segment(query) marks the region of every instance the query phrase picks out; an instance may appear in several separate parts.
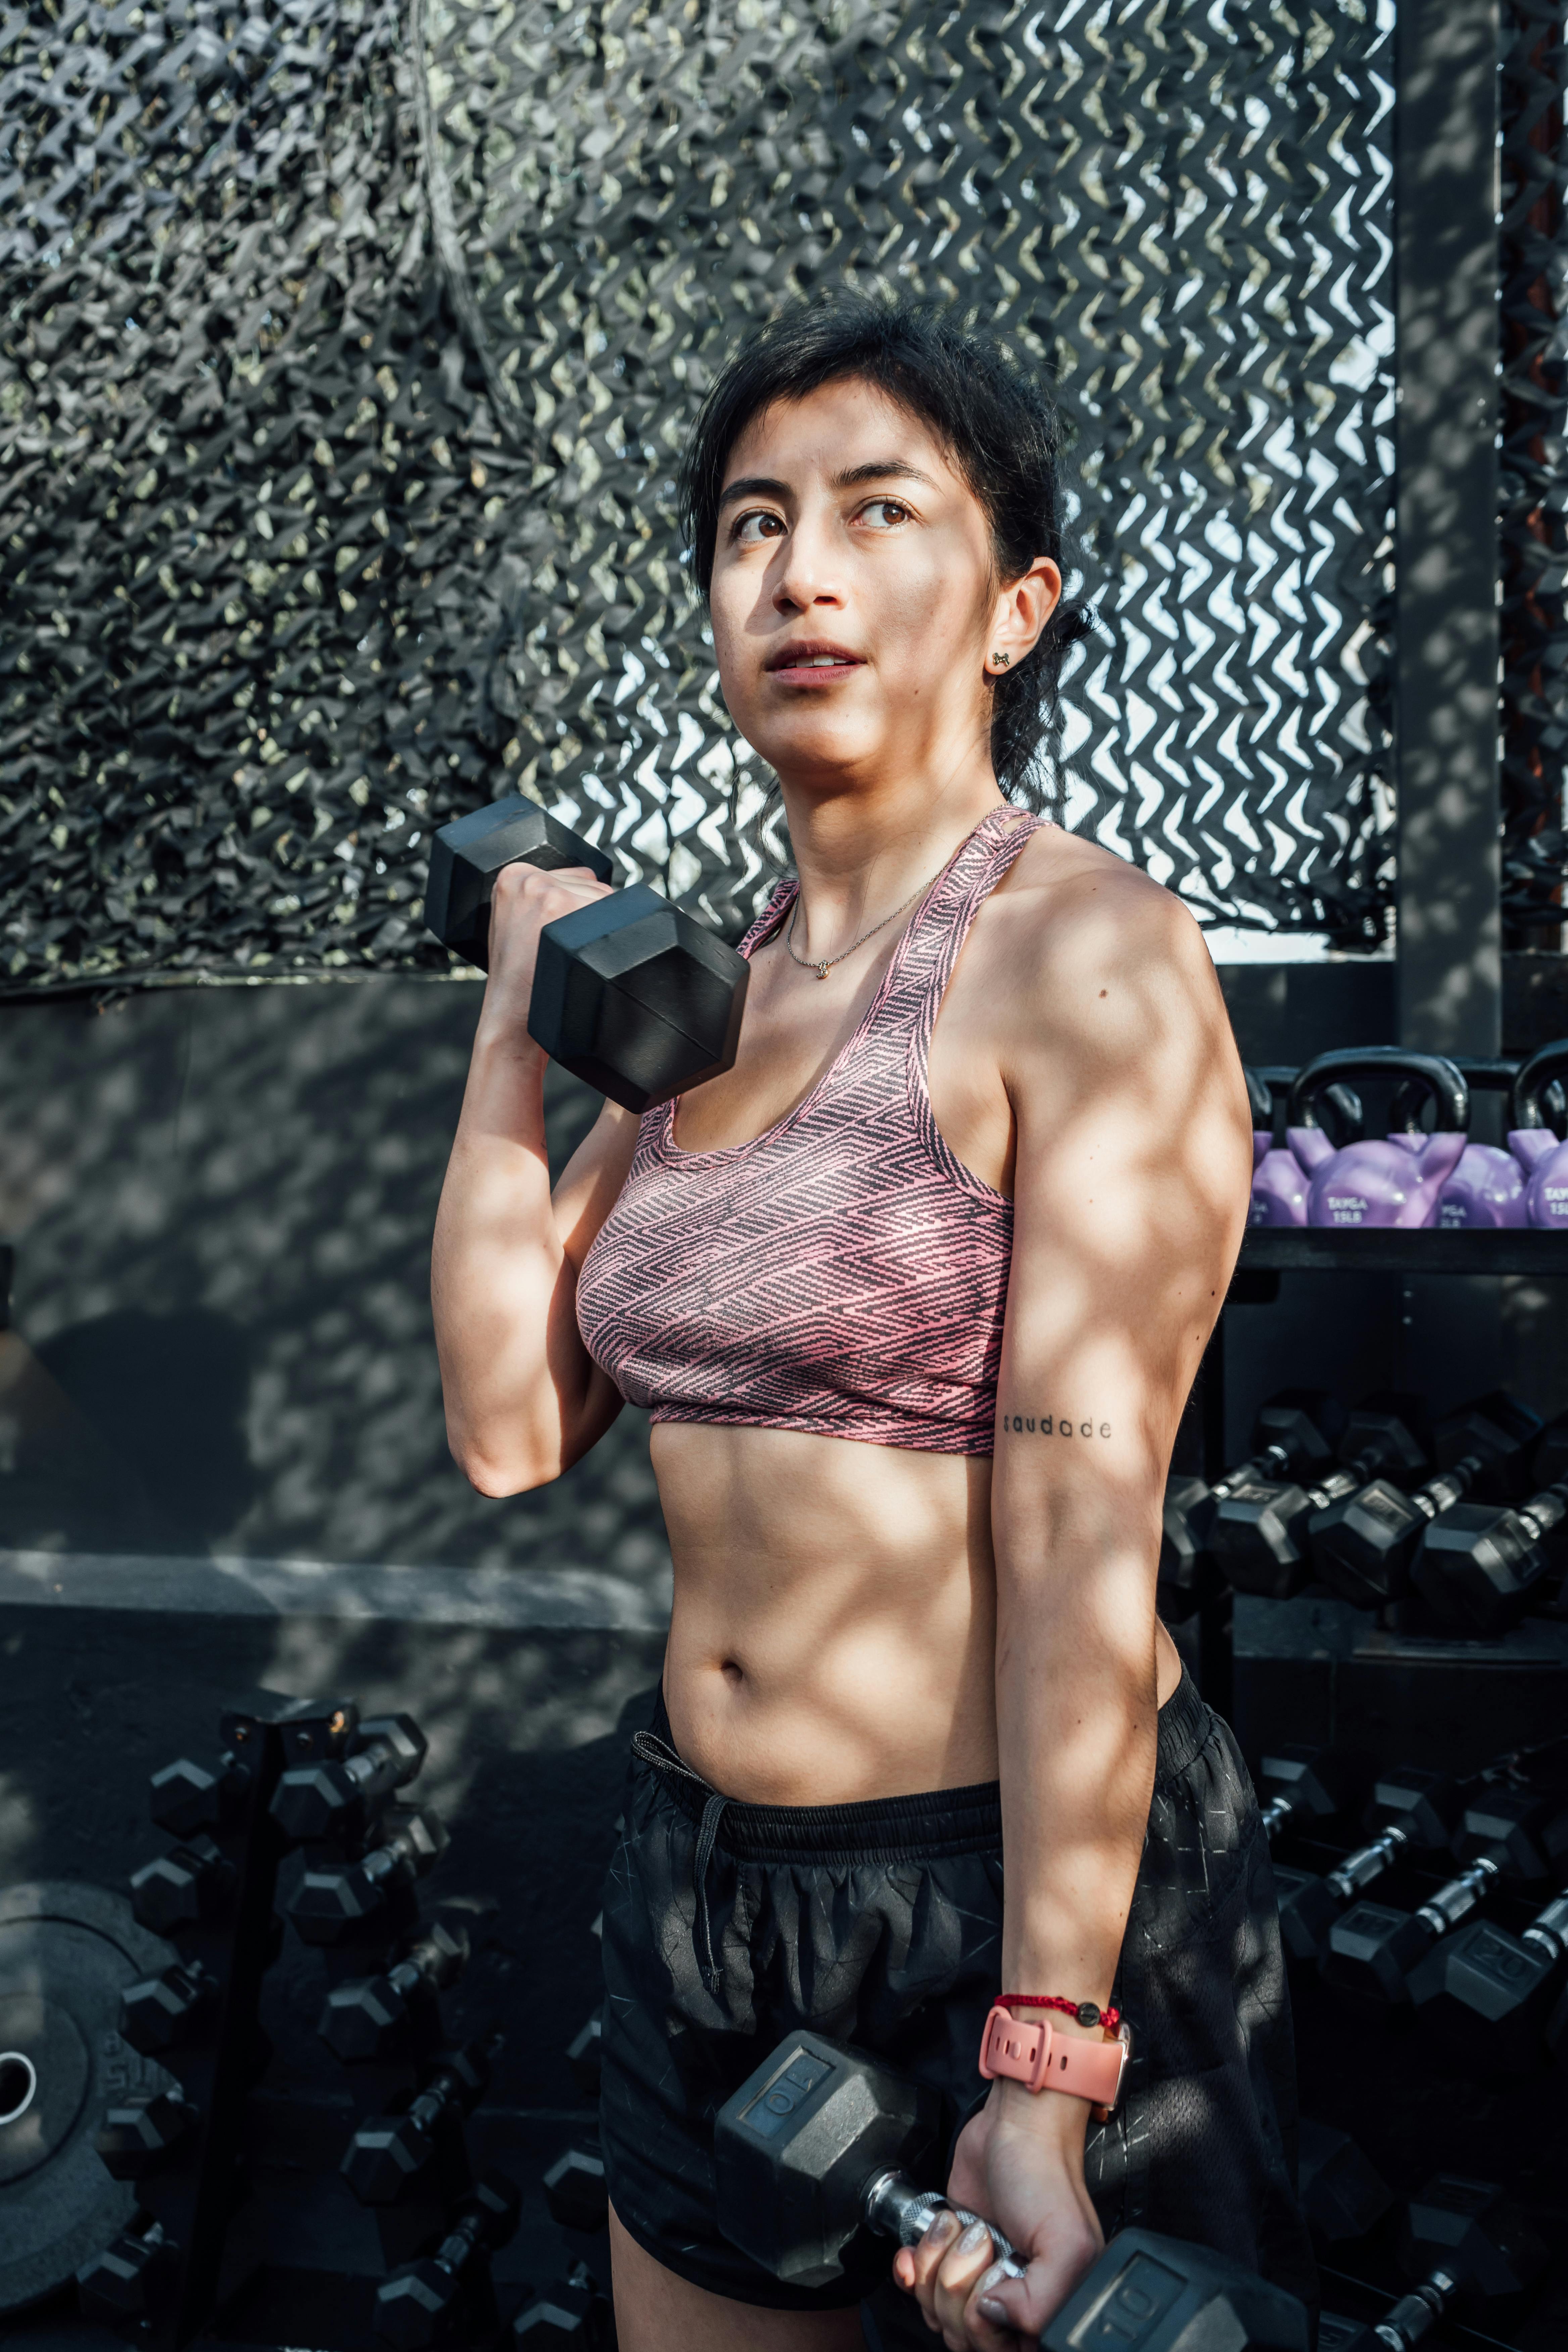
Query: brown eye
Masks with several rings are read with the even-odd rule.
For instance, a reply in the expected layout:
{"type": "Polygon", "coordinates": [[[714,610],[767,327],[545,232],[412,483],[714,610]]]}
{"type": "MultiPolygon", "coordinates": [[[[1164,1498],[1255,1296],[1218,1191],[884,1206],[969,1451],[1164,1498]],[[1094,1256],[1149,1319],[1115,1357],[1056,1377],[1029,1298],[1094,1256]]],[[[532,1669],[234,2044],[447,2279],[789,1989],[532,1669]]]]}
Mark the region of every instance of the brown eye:
{"type": "Polygon", "coordinates": [[[781,536],[784,528],[782,518],[767,510],[752,510],[738,517],[731,531],[731,543],[745,545],[754,544],[781,536]]]}
{"type": "Polygon", "coordinates": [[[878,531],[893,529],[909,519],[910,509],[900,502],[890,499],[879,499],[871,501],[860,510],[856,520],[878,531]]]}

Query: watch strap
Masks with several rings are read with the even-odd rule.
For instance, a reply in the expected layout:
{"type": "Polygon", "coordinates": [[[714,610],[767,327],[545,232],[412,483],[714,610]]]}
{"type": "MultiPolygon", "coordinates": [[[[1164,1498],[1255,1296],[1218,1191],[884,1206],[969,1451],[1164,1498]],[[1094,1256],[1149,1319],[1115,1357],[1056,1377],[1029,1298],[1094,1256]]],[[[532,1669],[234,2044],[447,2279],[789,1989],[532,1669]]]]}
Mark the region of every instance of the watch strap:
{"type": "Polygon", "coordinates": [[[1123,2039],[1100,2041],[1058,2032],[1046,2019],[1018,2021],[1001,2006],[994,2006],[986,2018],[978,2071],[987,2081],[999,2076],[1021,2082],[1033,2093],[1047,2089],[1064,2092],[1109,2111],[1116,2105],[1129,2046],[1123,2039]]]}

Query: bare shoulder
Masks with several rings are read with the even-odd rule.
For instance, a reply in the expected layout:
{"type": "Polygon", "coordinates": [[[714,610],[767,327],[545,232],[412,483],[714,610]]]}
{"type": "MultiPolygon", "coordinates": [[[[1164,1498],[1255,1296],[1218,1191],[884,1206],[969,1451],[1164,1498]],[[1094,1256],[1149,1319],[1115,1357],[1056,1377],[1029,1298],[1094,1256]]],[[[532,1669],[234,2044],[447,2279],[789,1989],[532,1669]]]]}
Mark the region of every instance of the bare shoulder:
{"type": "Polygon", "coordinates": [[[1144,1062],[1176,1045],[1210,1051],[1219,1041],[1234,1055],[1223,998],[1201,929],[1179,899],[1136,867],[1092,842],[1047,825],[1037,831],[984,910],[984,960],[993,983],[1005,972],[1012,1031],[1055,1050],[1079,1044],[1104,1066],[1127,1055],[1144,1062]]]}

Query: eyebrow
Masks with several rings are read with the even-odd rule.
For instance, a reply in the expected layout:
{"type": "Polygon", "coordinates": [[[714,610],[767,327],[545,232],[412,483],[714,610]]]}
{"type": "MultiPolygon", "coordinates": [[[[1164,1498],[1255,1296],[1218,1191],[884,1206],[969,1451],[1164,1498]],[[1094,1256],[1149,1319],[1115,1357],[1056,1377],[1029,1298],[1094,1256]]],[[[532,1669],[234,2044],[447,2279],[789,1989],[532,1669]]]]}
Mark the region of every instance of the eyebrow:
{"type": "MultiPolygon", "coordinates": [[[[900,478],[916,481],[931,488],[937,487],[932,478],[909,461],[894,456],[845,469],[832,478],[832,488],[842,489],[885,479],[900,478]]],[[[718,502],[720,510],[742,499],[754,496],[769,496],[784,501],[790,496],[789,486],[777,478],[758,476],[741,478],[725,488],[718,502]]]]}

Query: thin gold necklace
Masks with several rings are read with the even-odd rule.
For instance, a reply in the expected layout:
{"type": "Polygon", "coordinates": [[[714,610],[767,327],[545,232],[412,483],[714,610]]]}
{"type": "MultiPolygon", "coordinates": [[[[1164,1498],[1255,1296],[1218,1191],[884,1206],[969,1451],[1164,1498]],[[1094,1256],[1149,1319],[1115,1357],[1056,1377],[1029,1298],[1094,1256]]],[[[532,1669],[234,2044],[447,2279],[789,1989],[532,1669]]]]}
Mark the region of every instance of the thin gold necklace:
{"type": "Polygon", "coordinates": [[[861,935],[836,957],[822,961],[804,959],[797,954],[793,946],[794,932],[802,901],[802,895],[797,885],[797,896],[784,940],[786,950],[792,960],[802,969],[814,970],[819,981],[825,981],[830,970],[851,955],[868,940],[889,925],[931,887],[943,868],[940,867],[886,917],[861,935]]]}

